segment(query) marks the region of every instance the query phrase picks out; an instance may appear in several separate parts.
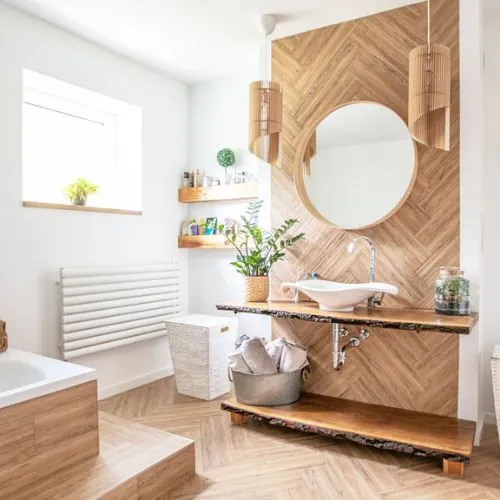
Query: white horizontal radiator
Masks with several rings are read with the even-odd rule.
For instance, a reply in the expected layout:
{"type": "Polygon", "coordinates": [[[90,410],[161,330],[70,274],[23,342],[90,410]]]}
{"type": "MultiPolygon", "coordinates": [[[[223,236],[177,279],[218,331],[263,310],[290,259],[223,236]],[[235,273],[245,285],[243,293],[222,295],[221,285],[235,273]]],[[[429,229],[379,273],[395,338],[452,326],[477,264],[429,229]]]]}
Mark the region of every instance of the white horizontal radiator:
{"type": "Polygon", "coordinates": [[[165,321],[181,313],[180,284],[180,274],[177,262],[157,265],[98,268],[64,268],[60,269],[62,353],[65,360],[166,335],[165,321]]]}

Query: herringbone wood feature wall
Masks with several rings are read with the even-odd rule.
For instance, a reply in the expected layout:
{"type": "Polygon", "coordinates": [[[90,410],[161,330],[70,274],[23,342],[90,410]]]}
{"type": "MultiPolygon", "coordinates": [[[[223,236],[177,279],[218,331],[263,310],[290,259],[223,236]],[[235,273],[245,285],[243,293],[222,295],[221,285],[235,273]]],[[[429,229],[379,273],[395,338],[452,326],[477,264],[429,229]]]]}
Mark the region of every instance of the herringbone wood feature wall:
{"type": "MultiPolygon", "coordinates": [[[[307,238],[286,261],[275,266],[272,281],[272,297],[280,297],[279,283],[296,279],[297,268],[318,272],[321,277],[338,281],[361,282],[368,279],[368,253],[364,250],[351,257],[345,251],[350,238],[364,234],[373,240],[377,249],[377,280],[397,285],[401,294],[396,298],[386,297],[384,305],[392,307],[433,308],[433,285],[440,265],[459,265],[459,67],[458,0],[440,0],[433,2],[432,39],[448,45],[452,53],[451,152],[446,152],[418,145],[419,170],[414,188],[408,200],[394,216],[380,225],[360,232],[341,230],[315,220],[300,202],[293,181],[293,169],[301,154],[298,146],[305,143],[314,126],[327,111],[345,102],[363,100],[379,102],[391,108],[406,121],[408,104],[408,56],[411,49],[426,40],[426,7],[421,3],[272,42],[273,79],[283,86],[284,101],[282,166],[272,170],[272,204],[273,224],[286,217],[300,218],[299,229],[307,232],[307,238]]],[[[456,415],[458,386],[458,336],[450,334],[371,330],[371,336],[359,349],[349,351],[346,366],[338,373],[332,369],[330,327],[306,322],[273,319],[273,335],[284,335],[310,347],[313,375],[305,388],[310,392],[452,416],[456,415]]],[[[354,196],[351,203],[365,203],[354,196]]]]}

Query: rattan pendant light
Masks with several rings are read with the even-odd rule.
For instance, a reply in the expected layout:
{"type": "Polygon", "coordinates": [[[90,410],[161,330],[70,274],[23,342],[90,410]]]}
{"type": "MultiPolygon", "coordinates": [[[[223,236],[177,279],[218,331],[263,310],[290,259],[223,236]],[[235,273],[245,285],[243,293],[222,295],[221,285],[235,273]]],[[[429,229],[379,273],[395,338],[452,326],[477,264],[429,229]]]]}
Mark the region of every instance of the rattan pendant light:
{"type": "Polygon", "coordinates": [[[410,52],[409,61],[409,100],[408,125],[411,134],[416,141],[440,149],[450,151],[450,110],[451,66],[451,53],[449,48],[442,44],[432,43],[430,34],[431,10],[430,0],[427,0],[427,9],[428,24],[427,31],[427,44],[415,48],[410,52]]]}
{"type": "Polygon", "coordinates": [[[267,79],[267,36],[273,32],[276,25],[275,16],[266,15],[261,18],[261,28],[266,37],[266,44],[264,52],[265,70],[265,79],[250,83],[249,110],[249,149],[254,155],[273,166],[278,165],[280,156],[280,148],[282,125],[282,93],[280,85],[267,79]]]}

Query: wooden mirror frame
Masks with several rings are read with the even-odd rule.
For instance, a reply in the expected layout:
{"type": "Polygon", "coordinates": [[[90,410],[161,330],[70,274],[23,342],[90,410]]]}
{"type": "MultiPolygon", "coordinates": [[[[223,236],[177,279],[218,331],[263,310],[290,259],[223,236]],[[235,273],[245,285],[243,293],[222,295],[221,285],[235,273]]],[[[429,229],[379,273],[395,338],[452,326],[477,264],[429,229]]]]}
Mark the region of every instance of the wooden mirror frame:
{"type": "Polygon", "coordinates": [[[373,227],[382,223],[390,218],[400,209],[410,196],[416,181],[418,170],[418,150],[415,142],[408,131],[408,136],[412,142],[414,153],[413,174],[407,189],[397,205],[388,213],[384,216],[371,223],[364,226],[353,228],[347,228],[335,224],[322,215],[316,208],[312,202],[307,192],[304,181],[303,174],[303,167],[304,157],[311,135],[325,118],[334,112],[349,105],[365,103],[378,105],[386,108],[393,112],[402,122],[408,130],[407,122],[389,106],[374,101],[364,100],[358,100],[356,101],[350,101],[339,105],[321,114],[314,124],[313,128],[301,137],[297,149],[299,153],[295,158],[293,166],[293,174],[296,190],[299,198],[305,207],[314,217],[322,222],[339,229],[350,231],[357,231],[373,227]]]}

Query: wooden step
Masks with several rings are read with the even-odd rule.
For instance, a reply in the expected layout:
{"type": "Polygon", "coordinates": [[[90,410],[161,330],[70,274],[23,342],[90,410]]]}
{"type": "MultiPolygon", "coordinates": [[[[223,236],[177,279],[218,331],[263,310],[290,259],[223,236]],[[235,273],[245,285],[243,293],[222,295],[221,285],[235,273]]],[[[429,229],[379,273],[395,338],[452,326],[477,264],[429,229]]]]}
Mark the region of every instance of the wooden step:
{"type": "Polygon", "coordinates": [[[232,413],[232,421],[236,424],[244,424],[247,417],[253,417],[270,423],[303,431],[351,441],[364,445],[422,456],[444,459],[443,466],[446,472],[462,472],[464,463],[469,463],[471,457],[475,431],[475,423],[454,418],[412,411],[305,393],[298,402],[290,405],[269,407],[244,405],[231,398],[222,404],[222,409],[232,413]]]}
{"type": "Polygon", "coordinates": [[[194,442],[188,439],[139,424],[124,420],[101,411],[99,415],[100,455],[66,468],[15,492],[4,492],[10,500],[38,500],[59,499],[84,500],[103,499],[108,500],[127,499],[152,499],[164,494],[181,484],[195,473],[195,465],[194,442]]]}

